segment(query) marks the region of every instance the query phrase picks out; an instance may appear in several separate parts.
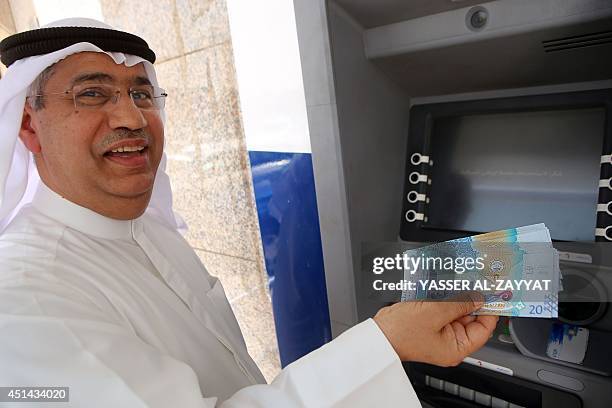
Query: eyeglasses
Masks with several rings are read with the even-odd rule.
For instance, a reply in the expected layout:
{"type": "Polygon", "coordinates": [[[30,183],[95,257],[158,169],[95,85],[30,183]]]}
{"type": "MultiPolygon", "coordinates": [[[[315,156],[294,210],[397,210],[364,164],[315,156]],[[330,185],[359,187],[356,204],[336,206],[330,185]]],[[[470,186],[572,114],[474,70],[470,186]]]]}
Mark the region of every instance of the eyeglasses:
{"type": "MultiPolygon", "coordinates": [[[[52,93],[33,95],[27,97],[40,97],[44,98],[50,96],[64,97],[66,99],[73,99],[74,103],[75,109],[81,108],[85,109],[98,110],[108,106],[109,100],[114,106],[119,100],[122,93],[122,89],[116,86],[105,84],[84,84],[75,86],[71,89],[60,93],[52,93]]],[[[142,110],[149,110],[153,111],[163,109],[165,105],[165,100],[168,95],[164,89],[150,85],[140,85],[129,88],[128,93],[135,106],[142,110]]]]}

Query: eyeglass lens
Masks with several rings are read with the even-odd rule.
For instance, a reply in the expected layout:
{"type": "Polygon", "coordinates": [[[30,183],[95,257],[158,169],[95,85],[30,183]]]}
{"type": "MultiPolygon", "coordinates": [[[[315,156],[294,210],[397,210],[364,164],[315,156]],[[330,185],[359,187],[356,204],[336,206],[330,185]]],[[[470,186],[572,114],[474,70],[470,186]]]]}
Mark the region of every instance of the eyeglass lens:
{"type": "MultiPolygon", "coordinates": [[[[110,101],[115,105],[121,96],[121,89],[117,87],[103,84],[85,84],[73,87],[72,92],[76,108],[99,109],[105,106],[110,101]]],[[[167,95],[163,89],[150,85],[141,85],[130,88],[128,92],[135,106],[144,110],[154,110],[163,109],[165,104],[165,99],[167,95]]]]}

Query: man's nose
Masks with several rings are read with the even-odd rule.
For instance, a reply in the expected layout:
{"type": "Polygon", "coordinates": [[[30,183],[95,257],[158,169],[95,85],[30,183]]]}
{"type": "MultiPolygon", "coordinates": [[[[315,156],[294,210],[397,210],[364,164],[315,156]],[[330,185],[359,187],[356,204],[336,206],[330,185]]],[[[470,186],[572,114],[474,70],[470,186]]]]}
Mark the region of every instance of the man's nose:
{"type": "Polygon", "coordinates": [[[141,129],[147,126],[147,121],[143,113],[133,102],[130,95],[121,94],[116,101],[111,100],[107,104],[106,109],[108,113],[109,121],[109,126],[114,129],[121,128],[127,128],[133,130],[141,129]]]}

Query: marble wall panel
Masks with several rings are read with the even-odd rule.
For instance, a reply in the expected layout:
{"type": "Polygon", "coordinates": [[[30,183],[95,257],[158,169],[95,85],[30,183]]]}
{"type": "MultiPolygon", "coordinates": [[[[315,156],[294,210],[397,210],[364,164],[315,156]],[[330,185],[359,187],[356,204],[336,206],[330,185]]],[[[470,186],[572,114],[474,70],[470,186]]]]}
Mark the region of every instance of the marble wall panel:
{"type": "Polygon", "coordinates": [[[186,52],[192,52],[230,41],[230,32],[229,28],[226,3],[225,0],[176,0],[177,13],[180,24],[180,31],[183,39],[186,52]]]}
{"type": "Polygon", "coordinates": [[[175,0],[137,1],[131,0],[127,1],[121,0],[100,0],[101,7],[106,22],[119,29],[131,32],[144,38],[155,52],[159,62],[183,55],[185,51],[183,43],[175,0]]]}
{"type": "Polygon", "coordinates": [[[267,381],[270,382],[276,377],[281,370],[275,331],[272,308],[266,289],[264,287],[260,287],[250,294],[234,301],[231,305],[233,310],[237,317],[245,338],[249,353],[260,369],[267,381]]]}
{"type": "Polygon", "coordinates": [[[157,53],[159,61],[163,61],[230,41],[230,34],[225,0],[160,0],[153,2],[145,2],[114,0],[102,0],[101,5],[106,21],[110,22],[117,27],[143,36],[157,53]]]}
{"type": "Polygon", "coordinates": [[[0,0],[0,31],[4,31],[6,33],[11,33],[15,32],[15,27],[9,1],[7,0],[0,0]]]}
{"type": "Polygon", "coordinates": [[[198,255],[207,268],[210,274],[218,277],[223,284],[227,296],[243,332],[249,353],[257,364],[269,383],[280,372],[280,361],[278,355],[277,345],[271,304],[265,284],[262,280],[256,278],[258,266],[256,262],[212,253],[206,251],[196,250],[198,255]]]}
{"type": "Polygon", "coordinates": [[[190,228],[186,238],[195,247],[234,256],[255,260],[260,257],[259,231],[251,184],[250,171],[240,117],[239,105],[230,44],[223,44],[158,65],[159,82],[166,88],[170,95],[167,105],[166,149],[169,158],[168,167],[173,185],[176,208],[186,220],[190,228]]]}
{"type": "Polygon", "coordinates": [[[15,32],[20,32],[37,28],[39,27],[39,22],[36,14],[36,10],[33,3],[33,0],[8,0],[10,7],[15,30],[15,32]]]}
{"type": "Polygon", "coordinates": [[[260,277],[257,272],[258,267],[257,262],[242,258],[238,258],[196,249],[196,252],[210,274],[220,279],[222,283],[229,302],[231,303],[258,290],[260,288],[265,286],[265,282],[260,277]]]}
{"type": "MultiPolygon", "coordinates": [[[[0,0],[0,41],[9,36],[15,33],[15,26],[14,24],[10,6],[8,0],[0,0]]],[[[3,76],[7,68],[0,62],[0,78],[3,76]]]]}

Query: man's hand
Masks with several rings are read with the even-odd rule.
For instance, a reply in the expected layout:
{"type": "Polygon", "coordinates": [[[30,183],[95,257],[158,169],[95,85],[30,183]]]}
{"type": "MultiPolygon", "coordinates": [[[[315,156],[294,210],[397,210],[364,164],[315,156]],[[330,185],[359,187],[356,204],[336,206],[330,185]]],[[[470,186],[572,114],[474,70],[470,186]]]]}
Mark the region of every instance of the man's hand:
{"type": "Polygon", "coordinates": [[[472,316],[468,314],[483,306],[483,296],[473,291],[456,298],[452,301],[415,301],[398,303],[391,306],[382,308],[376,315],[374,319],[397,353],[402,361],[424,362],[441,366],[451,366],[458,365],[464,358],[484,345],[495,328],[498,320],[498,316],[472,316]]]}

